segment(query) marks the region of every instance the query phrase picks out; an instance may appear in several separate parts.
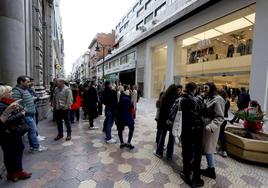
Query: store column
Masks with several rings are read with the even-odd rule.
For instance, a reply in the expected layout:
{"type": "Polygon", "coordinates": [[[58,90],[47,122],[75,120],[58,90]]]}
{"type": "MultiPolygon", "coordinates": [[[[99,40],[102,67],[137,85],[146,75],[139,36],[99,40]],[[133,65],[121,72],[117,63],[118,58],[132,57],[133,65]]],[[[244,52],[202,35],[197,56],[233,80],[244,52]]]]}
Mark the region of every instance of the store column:
{"type": "Polygon", "coordinates": [[[173,38],[169,38],[167,42],[167,64],[166,75],[165,88],[168,88],[173,82],[174,84],[174,63],[175,47],[175,43],[173,38]]]}
{"type": "Polygon", "coordinates": [[[151,98],[152,96],[152,49],[151,47],[147,45],[146,48],[146,56],[145,60],[146,59],[144,75],[144,97],[147,98],[151,98]]]}
{"type": "Polygon", "coordinates": [[[268,1],[266,0],[258,0],[256,4],[256,13],[255,24],[256,22],[254,33],[253,52],[253,56],[251,70],[250,91],[252,101],[253,100],[257,100],[261,105],[265,112],[266,111],[268,110],[268,55],[267,50],[268,42],[267,44],[268,38],[268,13],[267,9],[268,5],[268,1]]]}
{"type": "Polygon", "coordinates": [[[14,86],[16,82],[16,78],[20,75],[24,75],[26,71],[25,56],[25,36],[24,13],[24,0],[1,0],[0,3],[0,63],[0,81],[8,84],[14,86]]]}

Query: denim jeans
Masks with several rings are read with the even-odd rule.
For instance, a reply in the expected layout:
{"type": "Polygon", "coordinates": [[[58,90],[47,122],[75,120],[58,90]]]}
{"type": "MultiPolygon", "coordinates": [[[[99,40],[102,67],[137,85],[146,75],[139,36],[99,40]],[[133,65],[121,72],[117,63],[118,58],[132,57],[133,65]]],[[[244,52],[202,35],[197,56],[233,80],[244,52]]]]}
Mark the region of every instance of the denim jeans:
{"type": "Polygon", "coordinates": [[[172,135],[172,131],[163,130],[162,129],[161,134],[158,146],[157,147],[156,153],[159,155],[163,155],[163,153],[165,141],[166,135],[168,131],[169,133],[169,138],[167,148],[167,152],[166,154],[167,158],[171,159],[173,158],[174,146],[174,136],[172,135]]]}
{"type": "Polygon", "coordinates": [[[210,168],[215,168],[216,165],[215,164],[214,154],[206,154],[206,157],[209,169],[210,168]]]}
{"type": "Polygon", "coordinates": [[[105,111],[104,129],[106,134],[106,140],[108,140],[112,139],[112,133],[111,135],[113,125],[114,123],[114,113],[110,110],[106,108],[105,111]]]}
{"type": "Polygon", "coordinates": [[[25,116],[25,121],[26,123],[29,127],[28,134],[29,144],[31,148],[39,148],[39,142],[37,138],[37,130],[35,118],[34,116],[25,116]]]}
{"type": "Polygon", "coordinates": [[[67,134],[70,135],[71,135],[71,129],[70,114],[70,110],[56,110],[55,113],[56,117],[56,121],[57,125],[58,133],[59,136],[63,136],[63,119],[66,126],[67,130],[67,134]]]}

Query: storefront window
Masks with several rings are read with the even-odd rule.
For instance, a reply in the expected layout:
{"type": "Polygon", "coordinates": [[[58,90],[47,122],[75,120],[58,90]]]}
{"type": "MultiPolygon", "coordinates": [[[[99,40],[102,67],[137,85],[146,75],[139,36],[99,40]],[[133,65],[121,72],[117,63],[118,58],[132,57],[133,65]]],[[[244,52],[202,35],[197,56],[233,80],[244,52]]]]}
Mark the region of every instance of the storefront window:
{"type": "Polygon", "coordinates": [[[127,61],[126,56],[124,56],[120,58],[120,65],[126,64],[127,61]]]}
{"type": "Polygon", "coordinates": [[[215,21],[209,23],[201,27],[177,37],[176,41],[175,66],[174,68],[176,77],[180,78],[182,84],[189,81],[195,81],[198,83],[203,83],[209,81],[213,81],[219,86],[223,86],[227,85],[230,87],[249,87],[249,76],[252,59],[253,36],[255,21],[255,4],[242,10],[233,13],[215,21]]]}

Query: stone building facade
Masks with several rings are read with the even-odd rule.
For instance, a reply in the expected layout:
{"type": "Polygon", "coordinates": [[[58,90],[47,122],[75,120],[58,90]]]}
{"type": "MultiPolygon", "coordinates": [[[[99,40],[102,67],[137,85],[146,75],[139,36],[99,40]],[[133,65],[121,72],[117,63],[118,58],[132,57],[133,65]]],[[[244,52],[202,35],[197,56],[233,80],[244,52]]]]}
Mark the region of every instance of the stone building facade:
{"type": "Polygon", "coordinates": [[[63,63],[64,59],[63,46],[63,37],[61,27],[61,21],[59,9],[60,0],[11,0],[13,1],[5,0],[0,1],[0,42],[1,40],[0,49],[0,81],[13,86],[15,85],[17,76],[22,75],[27,75],[35,78],[36,85],[42,87],[48,87],[53,78],[59,76],[63,76],[63,63]]]}

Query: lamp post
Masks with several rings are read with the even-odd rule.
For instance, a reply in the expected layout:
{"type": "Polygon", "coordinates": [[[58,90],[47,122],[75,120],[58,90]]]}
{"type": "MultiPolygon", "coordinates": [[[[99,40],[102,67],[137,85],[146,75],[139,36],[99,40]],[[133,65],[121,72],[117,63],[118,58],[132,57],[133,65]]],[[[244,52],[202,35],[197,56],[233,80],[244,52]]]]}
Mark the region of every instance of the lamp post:
{"type": "Polygon", "coordinates": [[[112,48],[108,45],[105,45],[101,43],[97,42],[97,45],[95,49],[96,52],[100,52],[100,47],[98,46],[101,46],[102,50],[102,67],[103,75],[102,79],[104,84],[104,77],[105,71],[104,69],[105,65],[104,67],[105,53],[105,49],[109,50],[108,51],[107,55],[108,54],[112,54],[111,53],[112,48]]]}

